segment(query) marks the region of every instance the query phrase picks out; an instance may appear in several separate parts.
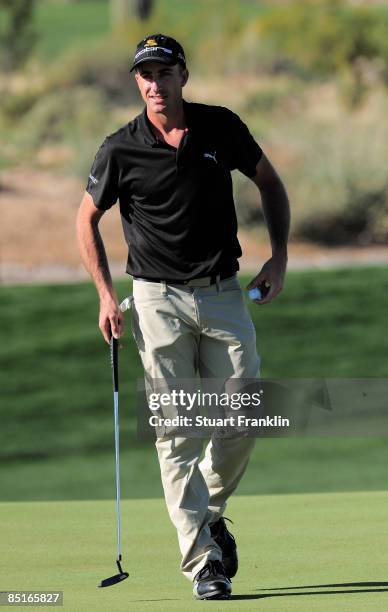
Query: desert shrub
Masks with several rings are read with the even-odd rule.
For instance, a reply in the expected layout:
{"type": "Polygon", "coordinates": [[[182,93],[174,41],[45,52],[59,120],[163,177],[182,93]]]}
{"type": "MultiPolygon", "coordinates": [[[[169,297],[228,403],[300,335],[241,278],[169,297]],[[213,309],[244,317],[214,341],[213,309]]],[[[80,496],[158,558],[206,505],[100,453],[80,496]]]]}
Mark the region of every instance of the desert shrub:
{"type": "Polygon", "coordinates": [[[267,13],[249,28],[261,42],[260,48],[266,68],[272,71],[286,70],[306,79],[336,77],[342,82],[343,99],[353,108],[361,103],[370,86],[375,84],[376,77],[388,84],[388,46],[386,33],[388,26],[388,13],[375,6],[350,6],[343,0],[299,0],[289,5],[279,7],[267,13]]]}
{"type": "MultiPolygon", "coordinates": [[[[387,95],[382,87],[370,95],[367,102],[356,111],[350,112],[341,103],[334,85],[323,85],[318,88],[313,84],[302,89],[282,98],[280,103],[269,113],[256,110],[251,106],[240,113],[281,176],[288,192],[292,210],[291,234],[293,238],[308,240],[330,245],[387,243],[388,239],[388,183],[385,161],[388,157],[388,121],[386,112],[387,95]]],[[[240,225],[260,231],[263,224],[263,217],[258,208],[258,196],[256,188],[237,172],[233,182],[240,225]]],[[[287,91],[285,83],[279,91],[287,91]]]]}
{"type": "Polygon", "coordinates": [[[211,10],[207,12],[206,28],[201,30],[201,41],[195,49],[192,65],[195,71],[204,74],[218,74],[222,73],[226,74],[239,69],[237,52],[240,44],[240,39],[245,26],[237,7],[232,7],[228,11],[216,10],[211,10]]]}
{"type": "Polygon", "coordinates": [[[38,100],[41,94],[37,89],[30,89],[28,88],[24,91],[16,93],[9,92],[8,94],[4,92],[0,100],[0,111],[4,118],[11,121],[19,118],[31,109],[38,100]]]}
{"type": "Polygon", "coordinates": [[[251,110],[254,112],[269,112],[274,109],[277,105],[280,97],[278,92],[276,90],[267,88],[254,92],[248,96],[245,102],[245,108],[247,111],[251,110]]]}
{"type": "Polygon", "coordinates": [[[241,106],[242,113],[250,116],[255,115],[259,118],[267,117],[267,121],[273,111],[278,110],[282,110],[291,101],[300,97],[301,91],[299,84],[295,80],[283,75],[280,77],[269,77],[258,79],[255,88],[248,91],[241,106]]]}
{"type": "MultiPolygon", "coordinates": [[[[129,60],[128,49],[124,49],[122,45],[116,44],[110,39],[97,44],[72,48],[43,70],[43,76],[38,81],[25,77],[25,85],[23,89],[16,91],[4,91],[0,101],[0,114],[5,122],[18,124],[25,116],[27,124],[31,117],[37,117],[37,126],[41,126],[39,117],[52,113],[59,118],[53,122],[54,125],[63,124],[61,117],[66,117],[71,111],[65,107],[74,96],[78,100],[81,91],[97,104],[97,109],[103,104],[105,108],[129,104],[134,100],[138,101],[139,97],[136,86],[129,74],[129,60]]],[[[91,118],[94,112],[91,107],[91,118]]],[[[41,127],[37,127],[37,131],[41,131],[41,127]]]]}
{"type": "Polygon", "coordinates": [[[293,213],[292,232],[294,237],[317,241],[328,244],[363,244],[380,243],[388,240],[388,184],[385,163],[388,153],[388,123],[385,112],[386,94],[371,100],[368,111],[350,114],[338,107],[334,116],[325,119],[307,115],[305,119],[288,117],[278,121],[266,134],[264,149],[281,151],[291,162],[279,168],[290,197],[293,213]]]}
{"type": "Polygon", "coordinates": [[[118,36],[116,41],[110,38],[99,44],[91,45],[86,48],[71,49],[65,53],[48,68],[46,86],[47,91],[57,90],[58,88],[67,89],[80,86],[85,87],[95,87],[106,96],[111,104],[128,104],[137,96],[136,87],[129,74],[130,57],[128,52],[129,44],[123,44],[123,37],[118,36]]]}
{"type": "Polygon", "coordinates": [[[100,132],[107,120],[106,105],[104,97],[97,91],[87,88],[78,87],[71,90],[52,92],[40,98],[29,112],[19,121],[15,135],[15,141],[30,150],[35,149],[44,144],[50,144],[63,142],[76,133],[81,133],[87,136],[96,131],[100,132]]]}
{"type": "Polygon", "coordinates": [[[363,246],[375,243],[386,243],[388,239],[388,182],[379,189],[362,191],[358,185],[349,184],[347,188],[347,197],[340,211],[320,211],[312,215],[307,214],[307,218],[300,222],[295,233],[296,237],[328,245],[343,245],[356,243],[363,246]]]}
{"type": "Polygon", "coordinates": [[[381,20],[388,22],[385,12],[380,12],[374,7],[349,7],[341,0],[298,0],[290,5],[277,8],[263,16],[260,22],[260,31],[263,38],[272,42],[280,54],[284,55],[307,71],[326,76],[341,69],[345,66],[352,66],[360,57],[372,59],[380,55],[380,41],[375,29],[381,25],[381,20]]]}

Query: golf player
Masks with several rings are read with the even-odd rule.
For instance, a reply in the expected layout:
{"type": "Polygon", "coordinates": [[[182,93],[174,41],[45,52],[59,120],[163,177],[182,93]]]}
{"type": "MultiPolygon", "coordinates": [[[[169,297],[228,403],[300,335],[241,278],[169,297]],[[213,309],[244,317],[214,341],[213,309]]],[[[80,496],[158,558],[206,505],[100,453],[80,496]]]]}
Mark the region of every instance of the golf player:
{"type": "MultiPolygon", "coordinates": [[[[102,239],[98,227],[101,216],[119,200],[121,219],[128,248],[127,273],[133,277],[132,330],[148,379],[194,379],[198,374],[204,378],[258,378],[259,364],[254,326],[245,305],[237,276],[241,251],[237,236],[237,224],[232,189],[231,171],[237,169],[254,182],[259,190],[272,248],[272,255],[246,288],[262,288],[264,295],[257,305],[269,304],[282,289],[287,263],[287,243],[289,227],[289,207],[287,195],[279,176],[240,118],[225,107],[186,102],[181,95],[189,76],[182,46],[170,37],[158,34],[146,37],[138,44],[131,67],[145,106],[143,112],[105,140],[97,152],[77,217],[77,233],[81,256],[96,285],[100,301],[99,327],[106,342],[124,333],[124,320],[113,285],[102,239]]],[[[212,437],[201,461],[202,439],[166,433],[155,441],[168,513],[176,528],[182,557],[181,570],[192,583],[196,599],[228,599],[231,593],[231,579],[238,570],[236,543],[223,518],[227,500],[236,488],[246,468],[254,442],[250,436],[212,437]]]]}

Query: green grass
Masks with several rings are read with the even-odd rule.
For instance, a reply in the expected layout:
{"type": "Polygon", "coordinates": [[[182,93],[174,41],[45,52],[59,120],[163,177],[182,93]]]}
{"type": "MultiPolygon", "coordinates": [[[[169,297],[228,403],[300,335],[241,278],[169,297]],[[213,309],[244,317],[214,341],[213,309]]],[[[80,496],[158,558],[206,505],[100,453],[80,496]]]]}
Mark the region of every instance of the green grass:
{"type": "MultiPolygon", "coordinates": [[[[299,439],[274,439],[258,440],[246,472],[237,490],[237,494],[256,495],[277,493],[357,491],[386,489],[386,469],[388,454],[387,438],[354,439],[350,438],[330,439],[299,439]]],[[[39,459],[27,459],[22,457],[11,461],[3,459],[0,464],[1,501],[112,499],[115,495],[115,473],[113,427],[113,416],[108,406],[106,432],[111,438],[110,452],[101,453],[75,453],[39,459]]],[[[124,499],[163,497],[158,461],[153,445],[136,446],[132,438],[121,435],[120,467],[121,475],[121,493],[124,499]]]]}
{"type": "MultiPolygon", "coordinates": [[[[35,21],[38,38],[36,51],[41,60],[50,60],[58,56],[64,51],[74,45],[92,42],[110,31],[109,1],[84,0],[77,2],[62,3],[45,0],[39,0],[35,15],[35,21]]],[[[224,20],[232,13],[234,19],[238,22],[248,23],[251,18],[256,17],[266,9],[265,2],[257,2],[253,3],[249,0],[242,0],[239,4],[237,10],[234,0],[189,1],[175,0],[157,0],[155,10],[160,31],[177,35],[184,29],[185,41],[189,44],[194,44],[198,39],[204,15],[210,15],[217,27],[223,27],[224,20]],[[186,24],[192,24],[189,29],[186,24]]],[[[144,22],[144,36],[150,33],[148,23],[144,22]]],[[[134,49],[129,48],[128,51],[129,57],[134,49]]]]}
{"type": "Polygon", "coordinates": [[[94,41],[109,32],[109,6],[108,2],[85,0],[78,2],[65,3],[42,0],[37,3],[35,15],[35,26],[37,33],[37,39],[36,54],[43,60],[52,60],[73,45],[83,44],[94,41]]]}
{"type": "MultiPolygon", "coordinates": [[[[232,499],[227,512],[234,518],[233,532],[237,539],[240,555],[240,570],[233,582],[233,599],[229,602],[211,602],[212,610],[250,611],[254,610],[312,612],[358,612],[386,610],[388,601],[386,567],[387,533],[385,523],[388,492],[273,496],[240,496],[232,499]]],[[[200,604],[192,599],[190,582],[180,574],[178,547],[174,528],[170,522],[162,500],[127,500],[122,503],[122,540],[123,568],[131,574],[123,583],[106,589],[96,588],[100,580],[116,573],[115,503],[105,501],[30,503],[6,503],[0,505],[0,519],[2,526],[2,554],[0,560],[1,590],[63,590],[66,610],[151,610],[155,612],[166,610],[197,610],[200,604]]]]}
{"type": "Polygon", "coordinates": [[[379,377],[387,377],[388,367],[384,356],[385,352],[383,334],[385,314],[388,307],[388,284],[385,268],[370,268],[336,269],[328,271],[312,270],[288,273],[283,293],[268,307],[251,308],[258,338],[258,348],[263,357],[262,377],[379,377]]]}
{"type": "MultiPolygon", "coordinates": [[[[92,283],[65,285],[5,287],[0,288],[2,335],[0,348],[1,430],[0,459],[1,496],[2,500],[108,498],[112,496],[113,456],[113,414],[109,352],[97,328],[98,302],[92,283]]],[[[314,377],[387,377],[385,329],[387,308],[386,273],[384,267],[344,270],[289,272],[284,292],[271,306],[259,307],[249,303],[256,327],[263,377],[303,378],[314,377]]],[[[251,494],[276,492],[384,489],[386,485],[385,467],[388,449],[385,438],[345,439],[259,439],[249,469],[240,486],[240,493],[251,494]]],[[[152,443],[143,443],[136,438],[136,381],[142,379],[142,367],[127,322],[126,334],[120,354],[120,424],[125,497],[151,497],[161,495],[157,462],[152,443]],[[144,478],[136,478],[140,470],[144,478]]],[[[131,292],[130,281],[116,283],[120,299],[131,292]]],[[[241,281],[244,287],[249,279],[244,277],[241,281]]]]}

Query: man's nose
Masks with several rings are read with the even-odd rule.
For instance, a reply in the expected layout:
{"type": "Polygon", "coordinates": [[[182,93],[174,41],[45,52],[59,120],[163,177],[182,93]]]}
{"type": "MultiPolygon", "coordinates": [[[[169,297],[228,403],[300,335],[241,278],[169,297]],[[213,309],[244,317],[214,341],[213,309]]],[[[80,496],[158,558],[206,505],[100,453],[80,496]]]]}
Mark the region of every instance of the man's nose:
{"type": "Polygon", "coordinates": [[[152,90],[157,91],[159,90],[160,86],[160,80],[158,77],[154,77],[151,82],[151,86],[152,90]]]}

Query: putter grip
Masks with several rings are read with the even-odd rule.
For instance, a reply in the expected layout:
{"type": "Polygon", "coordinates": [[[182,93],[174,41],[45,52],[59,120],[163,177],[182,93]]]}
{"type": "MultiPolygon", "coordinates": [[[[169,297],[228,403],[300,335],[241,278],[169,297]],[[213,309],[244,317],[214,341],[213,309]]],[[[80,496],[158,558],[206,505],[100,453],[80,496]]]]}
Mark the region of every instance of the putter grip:
{"type": "Polygon", "coordinates": [[[118,341],[112,334],[110,341],[110,351],[111,361],[112,373],[113,387],[114,391],[118,391],[118,341]]]}

